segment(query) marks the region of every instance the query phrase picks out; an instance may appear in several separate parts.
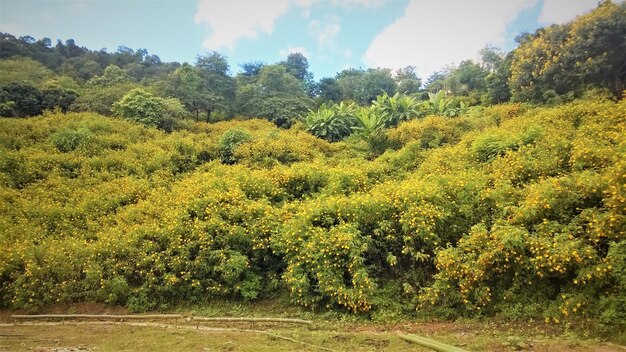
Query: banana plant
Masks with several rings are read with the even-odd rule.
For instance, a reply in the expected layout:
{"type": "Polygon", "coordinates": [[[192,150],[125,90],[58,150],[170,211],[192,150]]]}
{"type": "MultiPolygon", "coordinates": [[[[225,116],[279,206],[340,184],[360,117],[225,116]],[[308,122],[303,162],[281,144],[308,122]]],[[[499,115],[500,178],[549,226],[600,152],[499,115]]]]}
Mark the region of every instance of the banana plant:
{"type": "Polygon", "coordinates": [[[362,139],[366,141],[372,157],[382,154],[387,147],[387,137],[385,133],[386,122],[387,120],[383,114],[378,109],[363,107],[355,113],[357,124],[354,128],[362,139]]]}
{"type": "Polygon", "coordinates": [[[333,142],[338,141],[352,133],[352,128],[355,124],[354,113],[355,109],[353,104],[346,104],[342,103],[331,106],[330,107],[324,104],[316,111],[309,110],[309,113],[305,116],[304,123],[306,130],[318,137],[333,142]]]}
{"type": "Polygon", "coordinates": [[[447,98],[444,91],[440,91],[435,94],[429,93],[429,100],[422,102],[422,111],[430,115],[435,115],[452,117],[457,116],[461,114],[467,110],[467,104],[463,102],[459,102],[452,98],[447,98]]]}
{"type": "Polygon", "coordinates": [[[363,138],[367,139],[382,133],[385,127],[386,119],[377,109],[367,108],[365,107],[358,110],[355,115],[357,123],[357,125],[353,127],[363,138]]]}
{"type": "Polygon", "coordinates": [[[398,93],[390,97],[386,92],[382,95],[378,96],[376,100],[372,102],[372,107],[378,110],[385,119],[385,126],[388,127],[396,126],[401,122],[422,116],[422,112],[419,103],[414,98],[398,93]]]}

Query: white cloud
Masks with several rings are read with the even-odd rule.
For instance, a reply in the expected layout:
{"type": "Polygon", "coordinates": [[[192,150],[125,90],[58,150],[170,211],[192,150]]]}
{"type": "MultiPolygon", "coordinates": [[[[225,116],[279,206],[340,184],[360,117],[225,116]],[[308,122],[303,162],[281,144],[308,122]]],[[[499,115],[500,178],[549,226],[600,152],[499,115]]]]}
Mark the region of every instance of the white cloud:
{"type": "Polygon", "coordinates": [[[336,57],[342,57],[349,60],[352,56],[352,50],[341,46],[337,38],[342,29],[337,16],[330,15],[325,17],[323,21],[315,20],[310,21],[308,27],[309,33],[316,41],[318,52],[317,60],[324,61],[329,61],[328,55],[336,57]]]}
{"type": "MultiPolygon", "coordinates": [[[[196,23],[206,25],[211,32],[210,36],[204,40],[203,45],[206,49],[215,50],[226,48],[233,51],[237,41],[242,38],[255,39],[262,33],[270,35],[272,34],[275,21],[294,6],[302,10],[302,16],[309,18],[312,7],[324,6],[340,7],[346,9],[352,9],[358,7],[375,9],[392,0],[332,0],[326,1],[304,0],[273,0],[269,1],[231,0],[227,1],[207,0],[199,0],[197,9],[194,19],[196,23]]],[[[338,34],[341,28],[337,20],[330,23],[322,23],[316,20],[313,24],[314,30],[319,41],[326,42],[332,42],[333,38],[338,34]]]]}
{"type": "Polygon", "coordinates": [[[285,49],[281,49],[279,52],[280,57],[282,58],[286,58],[289,54],[296,53],[300,53],[306,57],[310,57],[309,52],[304,47],[300,46],[296,47],[289,47],[285,49]]]}
{"type": "Polygon", "coordinates": [[[421,77],[426,78],[433,72],[451,63],[456,63],[476,56],[479,50],[489,44],[498,46],[504,44],[507,25],[515,19],[520,12],[535,5],[538,0],[477,0],[469,1],[447,0],[435,1],[411,0],[405,11],[404,16],[389,26],[372,41],[363,59],[369,65],[375,67],[401,68],[410,65],[416,66],[416,70],[421,77]]]}
{"type": "MultiPolygon", "coordinates": [[[[578,0],[574,1],[570,0],[544,0],[542,9],[538,19],[539,22],[543,24],[562,24],[571,20],[577,16],[582,14],[598,6],[598,0],[578,0]]],[[[624,0],[615,2],[623,2],[624,0]]]]}
{"type": "Polygon", "coordinates": [[[198,9],[194,18],[197,23],[204,23],[211,28],[212,32],[211,36],[204,41],[203,46],[208,49],[215,50],[225,47],[233,51],[236,42],[241,38],[256,39],[260,32],[268,34],[272,34],[275,20],[285,14],[290,4],[289,0],[256,1],[240,0],[218,1],[210,0],[199,0],[198,9]]]}
{"type": "Polygon", "coordinates": [[[307,18],[309,17],[311,12],[311,8],[313,4],[313,0],[293,0],[297,6],[298,6],[302,8],[302,15],[307,18]]]}
{"type": "Polygon", "coordinates": [[[338,17],[334,16],[326,16],[323,21],[313,20],[309,22],[308,28],[310,35],[314,37],[319,46],[330,46],[334,45],[336,36],[340,33],[341,27],[338,17]]]}

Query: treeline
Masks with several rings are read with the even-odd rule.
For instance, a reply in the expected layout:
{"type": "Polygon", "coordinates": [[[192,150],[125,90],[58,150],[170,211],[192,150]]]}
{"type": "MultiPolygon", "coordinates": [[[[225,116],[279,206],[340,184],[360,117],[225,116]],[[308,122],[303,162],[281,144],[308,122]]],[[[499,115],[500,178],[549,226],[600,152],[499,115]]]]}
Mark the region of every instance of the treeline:
{"type": "Polygon", "coordinates": [[[198,120],[211,121],[238,116],[266,118],[278,125],[287,127],[310,110],[316,110],[320,105],[347,101],[366,106],[383,93],[392,96],[397,92],[423,102],[430,99],[429,93],[439,92],[467,106],[486,106],[505,102],[560,103],[580,97],[589,91],[621,97],[626,80],[626,5],[604,1],[593,11],[565,24],[541,28],[534,33],[517,36],[519,46],[508,54],[490,46],[484,49],[478,62],[467,60],[436,73],[424,80],[418,76],[411,66],[396,71],[382,68],[343,70],[336,75],[315,81],[305,56],[298,53],[290,54],[285,61],[272,64],[249,62],[240,65],[241,71],[234,76],[225,56],[216,52],[200,55],[193,64],[165,63],[144,49],[134,50],[123,46],[111,54],[104,49],[97,51],[78,46],[73,40],[59,41],[53,46],[50,38],[15,37],[9,34],[0,34],[0,115],[19,117],[38,115],[43,110],[58,107],[63,110],[98,112],[107,115],[113,114],[112,106],[131,90],[139,88],[157,97],[178,99],[188,116],[198,120]]]}

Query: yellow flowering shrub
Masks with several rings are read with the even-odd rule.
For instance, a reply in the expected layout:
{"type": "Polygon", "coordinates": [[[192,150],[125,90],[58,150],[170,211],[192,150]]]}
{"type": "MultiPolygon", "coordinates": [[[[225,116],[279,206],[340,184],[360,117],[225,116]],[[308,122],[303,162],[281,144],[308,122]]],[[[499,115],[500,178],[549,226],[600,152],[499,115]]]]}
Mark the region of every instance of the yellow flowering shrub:
{"type": "Polygon", "coordinates": [[[219,296],[251,300],[287,291],[294,303],[321,308],[375,313],[389,309],[447,317],[498,314],[510,317],[539,317],[552,322],[583,316],[606,322],[624,321],[626,253],[626,103],[603,100],[582,100],[565,105],[539,108],[512,104],[472,110],[457,118],[433,117],[407,122],[386,133],[395,146],[374,159],[364,141],[353,137],[332,144],[312,136],[297,127],[285,131],[263,120],[236,120],[213,123],[192,123],[171,134],[95,114],[51,114],[26,120],[0,119],[0,246],[0,306],[36,310],[54,302],[96,301],[124,305],[135,311],[165,308],[183,302],[204,302],[219,296]],[[250,137],[232,147],[232,164],[223,162],[220,139],[230,130],[244,131],[250,137]],[[80,143],[63,144],[79,130],[80,143]]]}

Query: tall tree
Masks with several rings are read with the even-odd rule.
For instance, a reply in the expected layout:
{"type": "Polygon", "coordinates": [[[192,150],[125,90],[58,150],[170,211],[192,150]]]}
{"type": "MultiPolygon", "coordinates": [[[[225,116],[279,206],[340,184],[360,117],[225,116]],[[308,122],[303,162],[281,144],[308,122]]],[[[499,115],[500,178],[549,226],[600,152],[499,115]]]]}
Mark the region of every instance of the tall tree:
{"type": "Polygon", "coordinates": [[[292,53],[288,55],[286,62],[281,63],[286,67],[287,71],[295,76],[299,81],[304,81],[309,73],[308,69],[309,65],[307,58],[303,54],[299,53],[292,53]]]}
{"type": "Polygon", "coordinates": [[[390,95],[395,94],[397,87],[397,83],[392,77],[390,69],[384,69],[378,68],[376,69],[368,69],[367,71],[354,69],[345,70],[337,74],[336,80],[341,88],[343,98],[353,100],[362,105],[370,104],[379,95],[386,93],[390,95]]]}
{"type": "Polygon", "coordinates": [[[322,78],[317,85],[317,96],[322,103],[333,101],[331,102],[340,102],[342,99],[341,87],[340,86],[335,78],[322,78]]]}
{"type": "Polygon", "coordinates": [[[242,75],[238,76],[238,82],[242,83],[237,87],[236,108],[236,113],[249,117],[265,117],[279,126],[288,127],[299,116],[305,113],[312,106],[312,101],[306,94],[303,83],[287,70],[283,64],[262,66],[258,75],[250,77],[242,75]]]}
{"type": "Polygon", "coordinates": [[[626,82],[626,23],[626,3],[619,6],[609,1],[603,1],[596,9],[564,25],[555,25],[537,31],[534,35],[526,36],[515,51],[511,66],[510,86],[514,100],[539,102],[546,101],[549,97],[566,95],[575,96],[581,94],[583,90],[589,87],[599,87],[609,89],[615,96],[621,96],[626,82]]]}
{"type": "Polygon", "coordinates": [[[470,97],[471,103],[475,104],[480,101],[480,97],[484,92],[486,88],[485,76],[489,73],[480,65],[470,60],[464,60],[446,76],[444,85],[450,90],[453,95],[470,97]]]}
{"type": "Polygon", "coordinates": [[[421,79],[417,75],[415,70],[415,66],[406,66],[405,68],[399,69],[395,72],[395,79],[397,83],[399,93],[408,94],[417,93],[422,85],[421,79]]]}
{"type": "Polygon", "coordinates": [[[24,117],[33,116],[41,114],[43,108],[42,103],[43,95],[37,88],[28,83],[12,83],[0,89],[4,92],[0,96],[5,101],[0,101],[0,104],[11,107],[11,111],[4,111],[5,114],[10,115],[10,117],[24,117]]]}
{"type": "Polygon", "coordinates": [[[248,62],[238,65],[240,66],[242,70],[241,75],[249,77],[255,76],[259,74],[262,67],[266,65],[264,62],[256,61],[252,62],[248,62]]]}
{"type": "Polygon", "coordinates": [[[360,69],[349,68],[337,73],[335,79],[341,90],[341,95],[343,100],[347,100],[358,101],[357,95],[360,90],[360,83],[365,72],[364,70],[360,69]]]}
{"type": "Polygon", "coordinates": [[[200,84],[198,88],[200,92],[201,105],[206,112],[207,120],[210,120],[213,112],[218,111],[227,114],[231,108],[231,102],[234,100],[236,92],[236,86],[234,78],[229,75],[230,69],[226,56],[214,51],[205,55],[201,55],[197,57],[195,68],[197,73],[200,78],[200,84]]]}
{"type": "MultiPolygon", "coordinates": [[[[486,105],[502,103],[508,101],[511,97],[511,93],[508,80],[511,75],[511,64],[513,56],[512,51],[503,58],[493,65],[495,67],[485,78],[486,91],[481,98],[482,103],[486,105]]],[[[485,67],[484,62],[482,67],[485,67]]]]}

